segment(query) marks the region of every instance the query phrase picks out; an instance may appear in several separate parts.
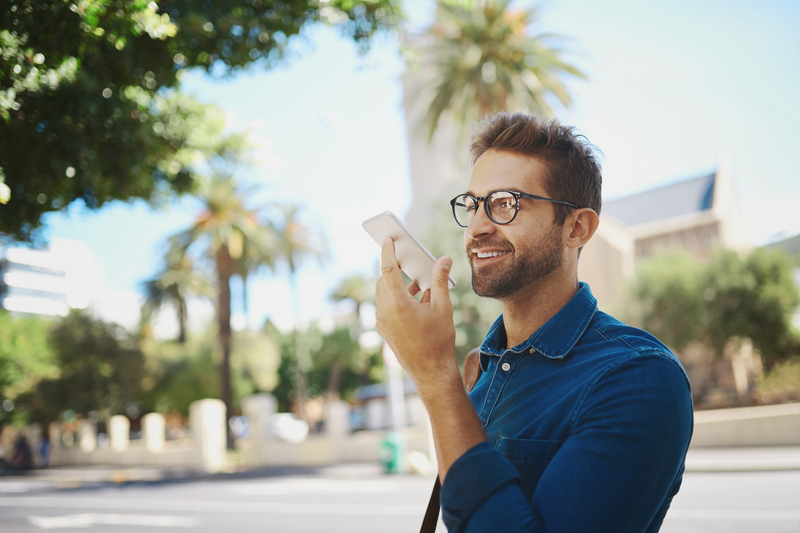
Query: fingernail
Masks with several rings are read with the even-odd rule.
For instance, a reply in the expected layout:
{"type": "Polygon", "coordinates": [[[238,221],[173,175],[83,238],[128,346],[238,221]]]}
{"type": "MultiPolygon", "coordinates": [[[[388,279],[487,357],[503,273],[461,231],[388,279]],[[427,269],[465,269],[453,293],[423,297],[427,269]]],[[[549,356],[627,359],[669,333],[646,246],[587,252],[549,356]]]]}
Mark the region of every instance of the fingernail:
{"type": "Polygon", "coordinates": [[[451,268],[452,264],[452,259],[448,257],[446,257],[445,259],[444,257],[442,264],[444,268],[449,269],[451,268]]]}

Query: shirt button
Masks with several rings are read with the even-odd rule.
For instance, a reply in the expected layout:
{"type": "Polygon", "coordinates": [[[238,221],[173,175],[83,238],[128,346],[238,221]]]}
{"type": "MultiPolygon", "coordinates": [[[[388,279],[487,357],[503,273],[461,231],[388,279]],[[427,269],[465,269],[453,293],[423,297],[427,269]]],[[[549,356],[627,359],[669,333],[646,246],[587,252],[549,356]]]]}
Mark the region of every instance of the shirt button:
{"type": "Polygon", "coordinates": [[[507,363],[503,363],[502,368],[502,370],[507,372],[511,367],[511,365],[510,364],[506,362],[507,363]]]}
{"type": "Polygon", "coordinates": [[[534,354],[536,351],[535,349],[531,348],[529,352],[530,354],[534,354]]]}

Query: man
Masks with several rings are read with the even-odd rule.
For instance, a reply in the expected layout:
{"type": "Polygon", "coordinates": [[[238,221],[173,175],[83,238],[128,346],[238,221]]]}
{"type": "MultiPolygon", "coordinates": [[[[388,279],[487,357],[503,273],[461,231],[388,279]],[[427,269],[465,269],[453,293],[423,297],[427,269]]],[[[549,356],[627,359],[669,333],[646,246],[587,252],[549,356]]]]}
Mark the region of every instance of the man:
{"type": "Polygon", "coordinates": [[[439,467],[443,519],[450,532],[657,532],[682,479],[684,461],[692,430],[692,406],[688,380],[679,362],[663,344],[647,333],[625,325],[599,310],[587,284],[578,282],[577,267],[581,248],[588,243],[599,225],[601,173],[590,144],[570,128],[529,115],[501,113],[484,119],[472,136],[473,169],[468,191],[451,201],[456,222],[465,227],[464,240],[476,294],[500,300],[503,313],[491,327],[479,352],[481,375],[470,395],[465,392],[454,356],[455,332],[447,284],[452,259],[443,256],[435,263],[432,288],[415,301],[416,284],[404,287],[390,238],[383,242],[381,276],[377,285],[378,329],[415,382],[431,418],[439,467]]]}

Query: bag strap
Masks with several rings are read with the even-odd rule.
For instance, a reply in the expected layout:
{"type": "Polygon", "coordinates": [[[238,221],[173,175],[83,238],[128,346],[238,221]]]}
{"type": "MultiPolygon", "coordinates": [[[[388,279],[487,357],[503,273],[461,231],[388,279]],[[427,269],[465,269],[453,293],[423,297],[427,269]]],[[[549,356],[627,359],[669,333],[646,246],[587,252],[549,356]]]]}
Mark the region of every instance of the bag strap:
{"type": "Polygon", "coordinates": [[[441,485],[438,475],[437,475],[428,504],[423,521],[421,526],[420,533],[434,533],[436,529],[438,521],[440,506],[440,493],[441,485]]]}
{"type": "MultiPolygon", "coordinates": [[[[437,475],[421,527],[420,533],[435,533],[436,527],[438,522],[440,507],[440,495],[441,485],[439,477],[437,475]]],[[[482,371],[480,366],[479,357],[480,353],[479,348],[474,348],[466,357],[462,372],[465,388],[468,393],[473,389],[479,378],[482,371]]]]}

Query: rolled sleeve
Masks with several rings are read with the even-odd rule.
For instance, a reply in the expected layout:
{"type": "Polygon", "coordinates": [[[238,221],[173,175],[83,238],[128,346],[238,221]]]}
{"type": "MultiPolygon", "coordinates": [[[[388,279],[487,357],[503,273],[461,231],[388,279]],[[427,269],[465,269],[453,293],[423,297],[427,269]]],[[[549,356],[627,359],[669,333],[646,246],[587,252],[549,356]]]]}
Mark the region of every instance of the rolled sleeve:
{"type": "Polygon", "coordinates": [[[487,442],[482,442],[471,448],[454,463],[449,470],[442,486],[441,499],[443,520],[449,531],[458,532],[463,531],[472,514],[478,509],[491,497],[497,494],[505,485],[518,485],[521,477],[515,468],[487,442]]]}
{"type": "Polygon", "coordinates": [[[532,500],[526,499],[520,485],[521,477],[514,465],[488,442],[476,445],[457,460],[448,472],[441,495],[443,521],[450,532],[594,532],[612,531],[629,533],[658,531],[672,497],[678,490],[691,431],[692,407],[687,384],[677,365],[658,353],[629,358],[611,366],[586,393],[573,421],[572,433],[550,462],[537,486],[532,500]]]}

